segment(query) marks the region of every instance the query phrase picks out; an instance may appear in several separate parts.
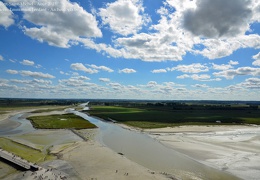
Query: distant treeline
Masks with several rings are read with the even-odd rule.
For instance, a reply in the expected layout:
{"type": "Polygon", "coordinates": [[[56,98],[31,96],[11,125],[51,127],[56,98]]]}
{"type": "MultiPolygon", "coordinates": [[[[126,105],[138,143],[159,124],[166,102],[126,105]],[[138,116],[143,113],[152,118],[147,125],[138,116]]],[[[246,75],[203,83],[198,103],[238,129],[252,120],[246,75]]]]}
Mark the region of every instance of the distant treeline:
{"type": "Polygon", "coordinates": [[[86,102],[86,100],[70,99],[24,99],[16,98],[18,99],[12,98],[3,98],[1,99],[0,100],[0,106],[3,107],[9,107],[7,106],[14,107],[31,106],[36,106],[53,105],[61,105],[59,106],[66,105],[72,105],[86,102]]]}

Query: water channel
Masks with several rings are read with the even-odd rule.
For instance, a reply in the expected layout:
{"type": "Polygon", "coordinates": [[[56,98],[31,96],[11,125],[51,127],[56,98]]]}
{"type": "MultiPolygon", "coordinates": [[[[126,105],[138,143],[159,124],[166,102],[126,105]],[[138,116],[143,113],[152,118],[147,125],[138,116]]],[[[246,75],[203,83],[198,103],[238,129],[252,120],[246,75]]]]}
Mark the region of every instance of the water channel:
{"type": "Polygon", "coordinates": [[[124,154],[127,158],[141,165],[155,171],[164,172],[171,174],[176,174],[182,177],[189,179],[208,179],[220,180],[227,179],[229,180],[240,179],[232,175],[223,171],[218,170],[202,164],[170,148],[165,146],[151,137],[144,133],[123,128],[113,123],[105,122],[80,112],[74,111],[75,114],[84,118],[88,120],[92,123],[99,127],[100,132],[97,138],[103,144],[116,152],[124,154]]]}
{"type": "MultiPolygon", "coordinates": [[[[155,171],[164,172],[182,177],[185,179],[194,179],[221,180],[226,179],[231,180],[240,179],[226,172],[218,170],[202,164],[170,148],[165,146],[151,137],[145,133],[140,132],[126,129],[113,123],[105,122],[96,118],[87,115],[87,114],[73,110],[69,110],[68,112],[71,112],[79,116],[80,116],[94,124],[99,128],[99,133],[97,136],[98,141],[116,152],[121,153],[129,159],[143,166],[155,171]]],[[[31,132],[35,130],[28,120],[26,120],[26,114],[19,114],[10,118],[10,120],[20,124],[13,128],[1,129],[0,135],[5,136],[9,135],[22,134],[31,132]]]]}

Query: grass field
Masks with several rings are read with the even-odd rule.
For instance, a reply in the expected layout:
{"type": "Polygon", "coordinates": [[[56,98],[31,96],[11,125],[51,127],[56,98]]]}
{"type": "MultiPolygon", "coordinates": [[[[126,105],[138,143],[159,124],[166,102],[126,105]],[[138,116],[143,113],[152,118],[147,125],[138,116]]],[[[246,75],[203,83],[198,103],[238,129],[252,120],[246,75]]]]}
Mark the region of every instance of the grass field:
{"type": "Polygon", "coordinates": [[[31,162],[36,163],[42,162],[46,160],[50,160],[55,158],[55,157],[51,155],[45,154],[42,152],[31,148],[21,144],[15,142],[9,139],[4,138],[0,138],[0,140],[1,148],[7,151],[17,155],[31,162]]]}
{"type": "Polygon", "coordinates": [[[219,124],[217,125],[226,124],[242,124],[246,123],[251,124],[260,124],[260,110],[255,110],[219,109],[185,109],[179,110],[167,109],[158,107],[148,108],[135,108],[131,107],[109,106],[92,106],[90,111],[87,112],[91,115],[99,117],[107,120],[110,118],[119,122],[129,125],[142,128],[157,128],[170,126],[183,125],[206,125],[219,124]],[[217,121],[221,121],[221,123],[217,123],[217,121]]]}
{"type": "Polygon", "coordinates": [[[80,117],[73,114],[65,114],[61,115],[57,115],[41,116],[33,116],[26,119],[30,120],[34,127],[40,129],[64,129],[71,128],[80,129],[95,128],[96,126],[88,121],[80,117]]]}

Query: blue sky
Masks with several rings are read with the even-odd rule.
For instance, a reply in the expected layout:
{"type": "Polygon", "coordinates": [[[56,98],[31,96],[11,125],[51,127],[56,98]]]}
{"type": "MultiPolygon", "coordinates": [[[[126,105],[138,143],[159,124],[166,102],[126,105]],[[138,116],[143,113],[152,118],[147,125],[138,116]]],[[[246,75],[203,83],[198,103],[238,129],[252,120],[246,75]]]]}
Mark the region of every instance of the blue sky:
{"type": "Polygon", "coordinates": [[[260,2],[256,0],[150,0],[111,0],[107,1],[79,0],[43,0],[39,1],[35,0],[2,0],[0,4],[0,97],[29,98],[84,98],[137,99],[190,100],[260,100],[260,2]]]}

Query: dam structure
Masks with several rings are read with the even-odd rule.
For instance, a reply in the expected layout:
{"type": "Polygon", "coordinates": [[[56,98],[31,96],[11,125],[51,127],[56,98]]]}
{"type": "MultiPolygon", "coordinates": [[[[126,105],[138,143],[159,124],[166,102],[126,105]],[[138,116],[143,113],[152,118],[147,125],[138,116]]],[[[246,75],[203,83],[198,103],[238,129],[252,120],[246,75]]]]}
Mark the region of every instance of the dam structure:
{"type": "Polygon", "coordinates": [[[27,170],[36,171],[39,169],[39,165],[38,167],[37,165],[27,161],[28,160],[25,160],[18,156],[6,151],[1,148],[0,149],[0,160],[1,158],[5,160],[22,168],[23,169],[27,170]]]}

